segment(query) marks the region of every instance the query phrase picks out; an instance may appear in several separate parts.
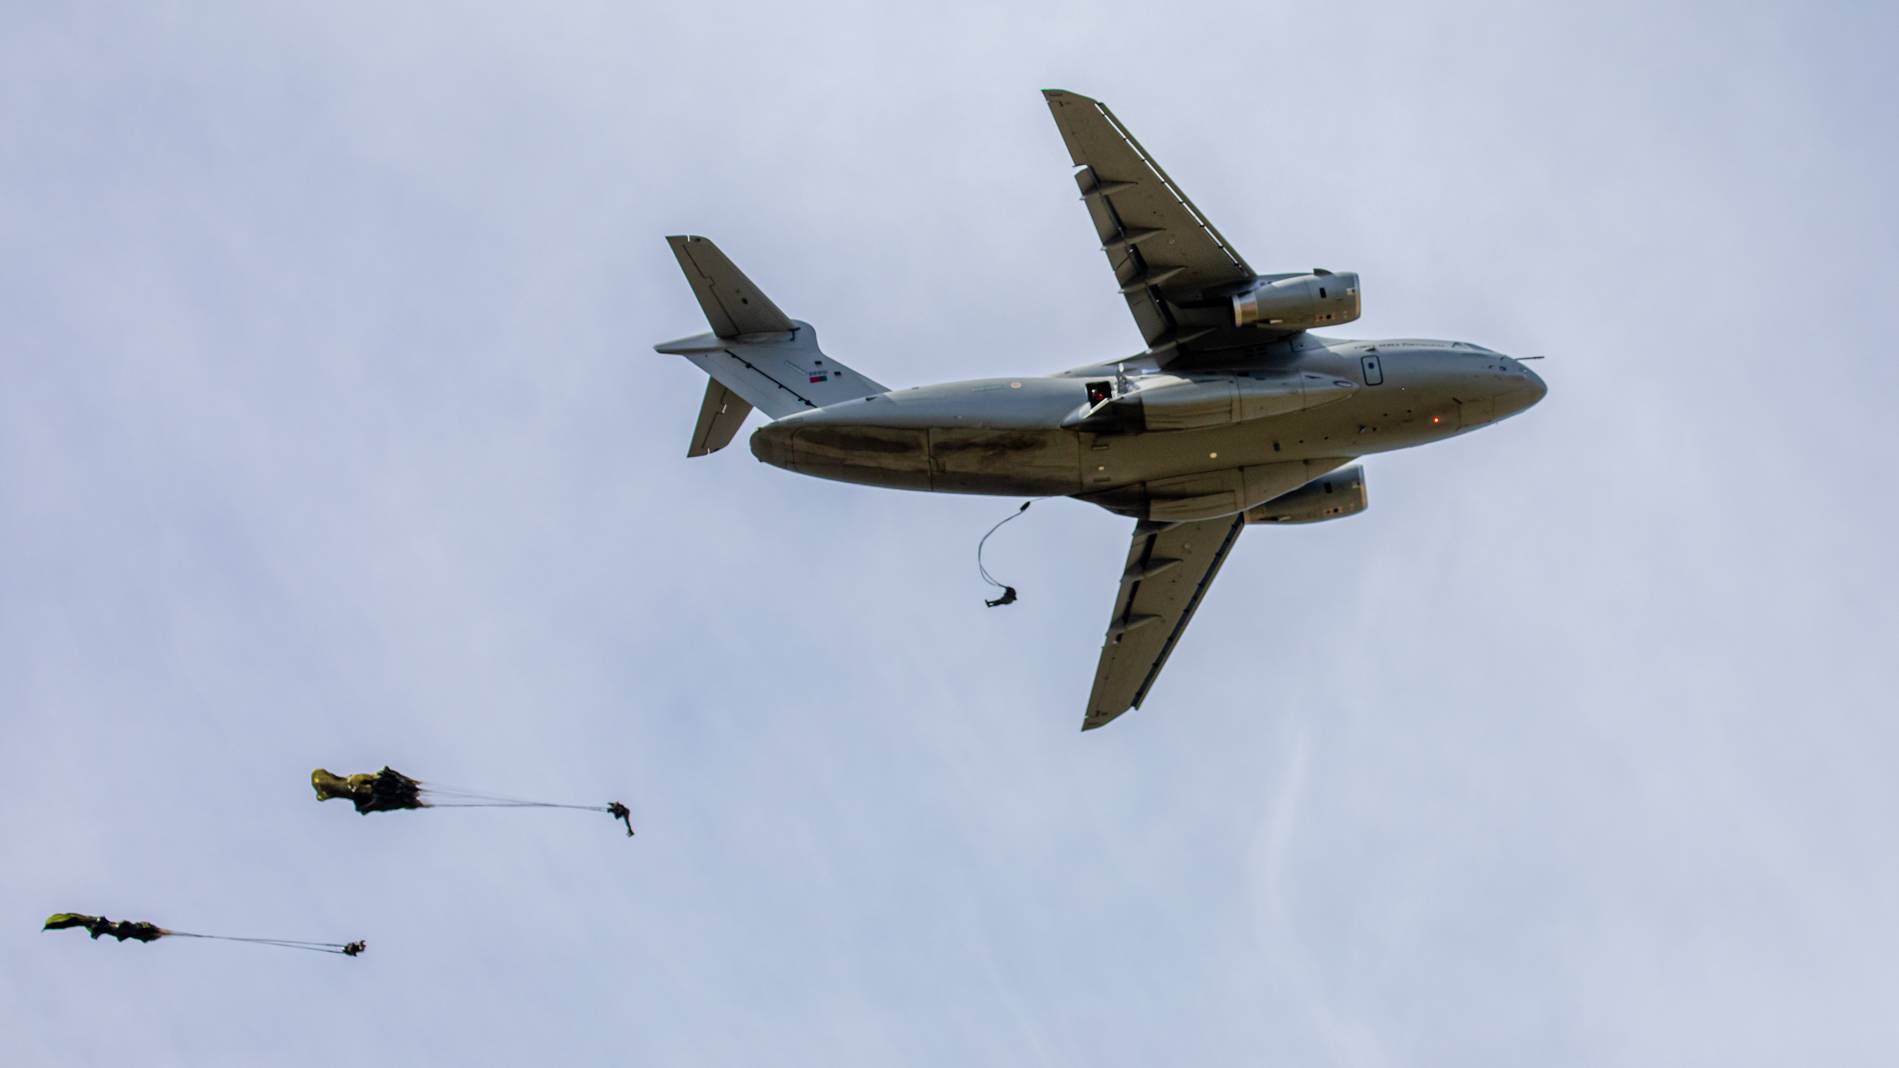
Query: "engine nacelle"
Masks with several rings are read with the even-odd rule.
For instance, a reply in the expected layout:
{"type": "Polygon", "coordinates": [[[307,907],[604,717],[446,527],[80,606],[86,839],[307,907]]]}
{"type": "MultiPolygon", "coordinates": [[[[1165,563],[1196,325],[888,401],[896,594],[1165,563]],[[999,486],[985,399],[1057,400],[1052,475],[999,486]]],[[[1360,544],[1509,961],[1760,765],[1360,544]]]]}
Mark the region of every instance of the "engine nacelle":
{"type": "Polygon", "coordinates": [[[1359,277],[1356,273],[1316,270],[1311,274],[1260,276],[1254,289],[1232,297],[1235,326],[1258,324],[1288,330],[1299,330],[1351,322],[1361,316],[1359,277]]]}
{"type": "Polygon", "coordinates": [[[1369,506],[1363,468],[1359,465],[1351,465],[1328,473],[1289,493],[1249,509],[1244,514],[1247,523],[1310,523],[1348,516],[1364,511],[1369,506]]]}

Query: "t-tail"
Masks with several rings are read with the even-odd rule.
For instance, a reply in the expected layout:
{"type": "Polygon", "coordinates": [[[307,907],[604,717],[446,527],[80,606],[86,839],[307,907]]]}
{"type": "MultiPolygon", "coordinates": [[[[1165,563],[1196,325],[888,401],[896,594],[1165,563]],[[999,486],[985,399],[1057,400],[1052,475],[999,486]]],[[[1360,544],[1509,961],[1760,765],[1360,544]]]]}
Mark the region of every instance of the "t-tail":
{"type": "Polygon", "coordinates": [[[802,411],[887,392],[884,386],[830,359],[819,349],[814,327],[788,317],[708,239],[698,236],[668,236],[669,243],[713,331],[656,345],[657,352],[684,356],[710,376],[687,455],[699,457],[727,446],[754,407],[774,419],[802,411]]]}

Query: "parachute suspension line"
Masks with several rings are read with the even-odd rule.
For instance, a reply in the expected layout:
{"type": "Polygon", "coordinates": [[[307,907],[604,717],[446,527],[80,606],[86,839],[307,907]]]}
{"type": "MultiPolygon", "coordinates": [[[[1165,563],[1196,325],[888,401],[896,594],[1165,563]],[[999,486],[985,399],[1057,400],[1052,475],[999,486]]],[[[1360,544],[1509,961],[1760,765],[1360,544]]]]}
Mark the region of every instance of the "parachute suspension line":
{"type": "Polygon", "coordinates": [[[366,942],[360,941],[346,943],[318,942],[298,940],[225,936],[167,930],[165,934],[171,937],[191,938],[234,942],[327,953],[354,957],[360,955],[366,947],[366,942]]]}
{"type": "Polygon", "coordinates": [[[590,805],[549,802],[422,782],[422,792],[427,795],[429,807],[524,807],[559,808],[589,811],[609,811],[612,805],[590,805]]]}
{"type": "Polygon", "coordinates": [[[431,808],[470,807],[527,808],[548,808],[603,812],[609,811],[609,805],[582,805],[514,800],[471,800],[429,800],[426,805],[431,808]]]}
{"type": "Polygon", "coordinates": [[[565,807],[604,810],[605,805],[578,805],[548,802],[456,787],[440,786],[423,781],[422,792],[432,798],[442,799],[431,803],[441,804],[459,801],[475,801],[502,804],[517,804],[527,806],[565,807]]]}
{"type": "Polygon", "coordinates": [[[426,806],[434,808],[463,807],[540,808],[603,812],[626,823],[628,837],[634,836],[628,807],[617,801],[601,805],[546,802],[487,793],[458,787],[438,785],[426,782],[421,784],[426,806]]]}
{"type": "Polygon", "coordinates": [[[1034,501],[1025,501],[1017,510],[998,522],[988,530],[979,541],[977,551],[978,572],[986,583],[1001,590],[1001,595],[994,599],[985,599],[986,607],[999,607],[1013,604],[1017,599],[1016,589],[997,580],[987,569],[983,561],[983,553],[987,541],[1003,526],[1026,512],[1034,501]]]}

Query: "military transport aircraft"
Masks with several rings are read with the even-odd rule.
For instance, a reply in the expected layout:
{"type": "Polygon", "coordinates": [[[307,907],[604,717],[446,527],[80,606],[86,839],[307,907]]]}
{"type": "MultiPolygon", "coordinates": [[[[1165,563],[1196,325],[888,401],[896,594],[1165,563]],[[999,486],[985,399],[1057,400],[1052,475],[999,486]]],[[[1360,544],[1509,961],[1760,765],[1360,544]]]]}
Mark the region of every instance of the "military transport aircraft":
{"type": "Polygon", "coordinates": [[[1343,340],[1306,332],[1357,320],[1362,300],[1356,273],[1324,271],[1258,275],[1105,105],[1074,93],[1051,89],[1044,94],[1076,168],[1074,178],[1114,277],[1145,342],[1145,350],[1122,359],[1051,375],[976,380],[892,390],[823,354],[810,324],[789,318],[706,238],[667,238],[713,331],[654,346],[685,357],[711,376],[687,454],[701,456],[728,445],[753,407],[773,418],[749,439],[758,460],[802,474],[869,485],[929,491],[1018,496],[1072,496],[1136,520],[1082,727],[1097,728],[1144,701],[1238,536],[1247,524],[1312,522],[1355,514],[1368,506],[1360,456],[1424,444],[1494,423],[1529,408],[1545,395],[1545,383],[1517,360],[1472,343],[1419,340],[1343,340]]]}

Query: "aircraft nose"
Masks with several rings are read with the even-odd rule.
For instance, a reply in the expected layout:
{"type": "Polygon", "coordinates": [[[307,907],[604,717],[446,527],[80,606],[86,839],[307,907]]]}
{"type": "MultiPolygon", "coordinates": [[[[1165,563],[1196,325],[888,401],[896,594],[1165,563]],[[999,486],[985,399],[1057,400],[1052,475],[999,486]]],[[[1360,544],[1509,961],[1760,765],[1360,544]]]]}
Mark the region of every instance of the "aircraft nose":
{"type": "Polygon", "coordinates": [[[1527,380],[1524,391],[1527,397],[1524,407],[1528,407],[1542,400],[1547,394],[1547,385],[1543,379],[1533,371],[1527,368],[1520,368],[1527,380]]]}
{"type": "Polygon", "coordinates": [[[1514,369],[1520,373],[1522,380],[1503,393],[1498,399],[1498,404],[1504,415],[1515,414],[1530,408],[1542,400],[1547,395],[1547,385],[1541,377],[1520,363],[1516,363],[1514,369]]]}

